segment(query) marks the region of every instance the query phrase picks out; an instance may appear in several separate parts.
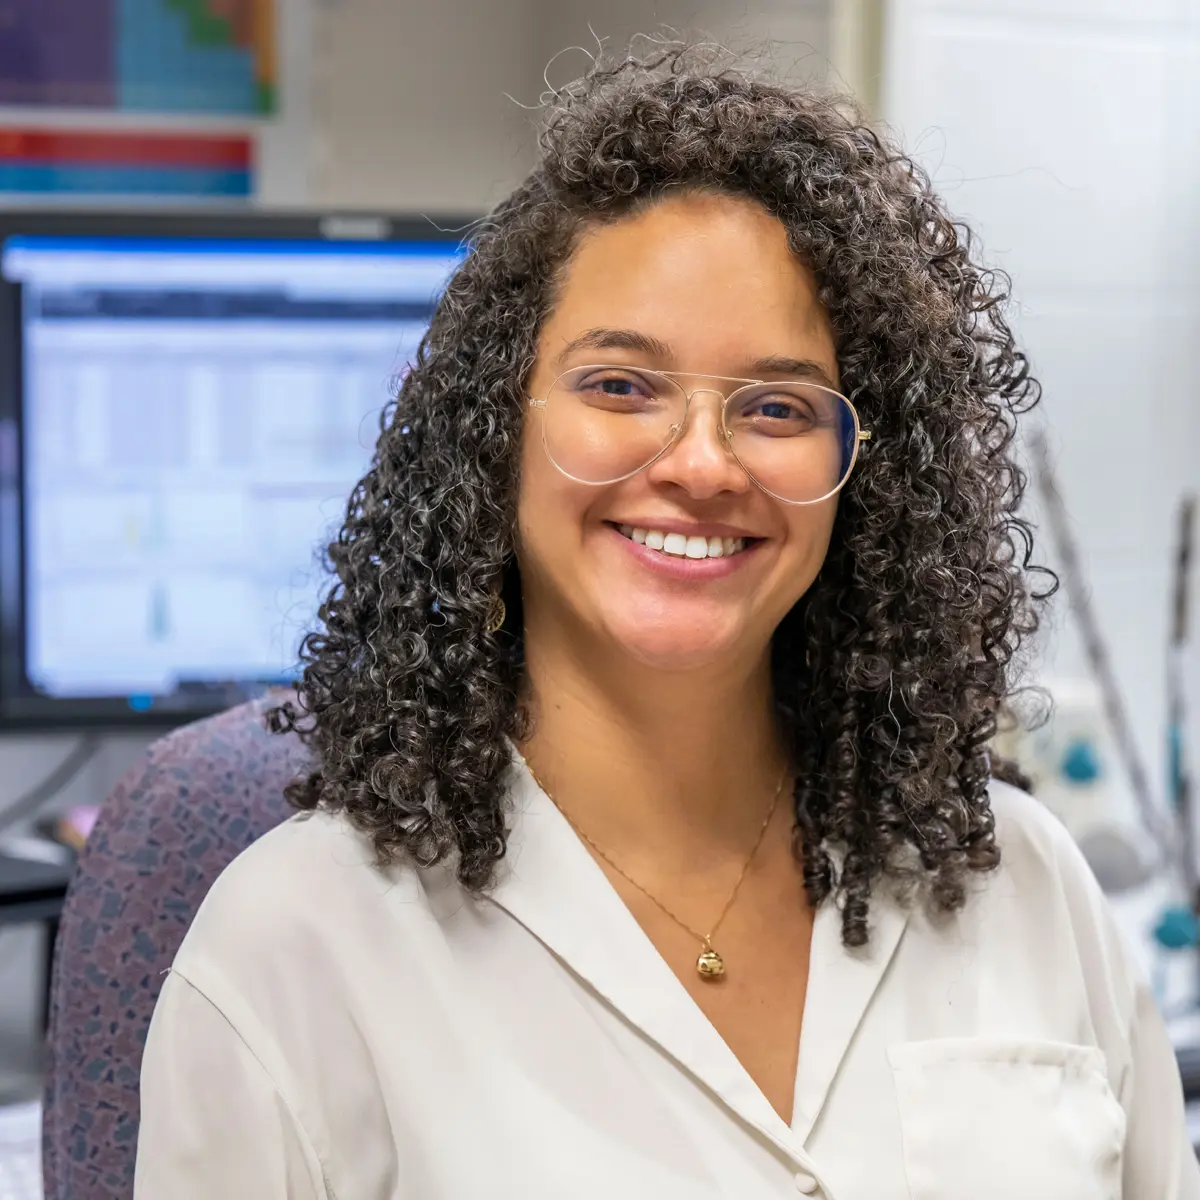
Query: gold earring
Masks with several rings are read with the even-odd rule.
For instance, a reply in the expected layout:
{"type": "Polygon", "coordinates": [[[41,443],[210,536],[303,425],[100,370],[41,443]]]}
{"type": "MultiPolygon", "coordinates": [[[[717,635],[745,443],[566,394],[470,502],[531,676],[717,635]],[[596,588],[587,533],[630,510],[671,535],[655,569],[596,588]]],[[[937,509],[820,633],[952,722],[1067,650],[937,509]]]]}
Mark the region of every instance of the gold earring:
{"type": "Polygon", "coordinates": [[[493,596],[489,605],[486,616],[485,631],[490,634],[498,632],[502,627],[506,619],[507,612],[505,603],[501,595],[497,592],[493,596]]]}

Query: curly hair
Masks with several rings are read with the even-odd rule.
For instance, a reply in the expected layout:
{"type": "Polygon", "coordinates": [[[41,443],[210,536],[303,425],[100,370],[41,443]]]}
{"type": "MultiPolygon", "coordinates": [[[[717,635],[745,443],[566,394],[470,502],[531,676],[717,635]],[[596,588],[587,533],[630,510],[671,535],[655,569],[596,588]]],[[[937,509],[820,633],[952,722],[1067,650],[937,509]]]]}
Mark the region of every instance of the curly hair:
{"type": "Polygon", "coordinates": [[[837,902],[846,946],[866,943],[871,892],[883,879],[942,913],[964,904],[969,877],[998,863],[988,778],[1007,772],[988,750],[1024,641],[1036,626],[1039,595],[1031,583],[1031,529],[1017,513],[1026,482],[1012,452],[1017,416],[1037,402],[1039,390],[1003,316],[1008,279],[973,262],[970,232],[948,216],[921,169],[865,123],[843,98],[778,85],[675,45],[642,57],[603,62],[546,101],[537,169],[466,238],[469,252],[449,281],[409,372],[386,410],[370,468],[352,492],[343,525],[326,553],[335,579],[303,644],[298,698],[272,710],[273,729],[299,732],[313,753],[313,767],[287,789],[293,806],[341,810],[371,840],[381,863],[405,854],[421,865],[449,859],[465,888],[485,889],[506,849],[505,773],[512,758],[506,739],[525,737],[520,587],[513,551],[525,385],[557,283],[583,230],[630,215],[674,189],[713,191],[754,199],[784,224],[791,249],[813,269],[834,330],[842,387],[874,434],[841,497],[828,555],[815,581],[777,629],[772,646],[774,689],[795,769],[795,845],[810,903],[837,902]],[[502,587],[510,615],[500,632],[487,630],[495,589],[502,587]]]}

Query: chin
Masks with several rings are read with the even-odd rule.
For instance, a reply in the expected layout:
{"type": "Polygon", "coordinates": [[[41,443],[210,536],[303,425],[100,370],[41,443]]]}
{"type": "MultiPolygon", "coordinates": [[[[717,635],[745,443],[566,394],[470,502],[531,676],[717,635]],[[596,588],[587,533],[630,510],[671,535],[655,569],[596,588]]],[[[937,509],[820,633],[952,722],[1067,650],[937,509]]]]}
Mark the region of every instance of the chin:
{"type": "Polygon", "coordinates": [[[672,620],[638,620],[631,614],[622,614],[605,621],[610,636],[624,654],[642,666],[666,672],[699,670],[727,661],[735,654],[744,653],[737,623],[727,617],[723,620],[701,619],[691,615],[672,620]]]}

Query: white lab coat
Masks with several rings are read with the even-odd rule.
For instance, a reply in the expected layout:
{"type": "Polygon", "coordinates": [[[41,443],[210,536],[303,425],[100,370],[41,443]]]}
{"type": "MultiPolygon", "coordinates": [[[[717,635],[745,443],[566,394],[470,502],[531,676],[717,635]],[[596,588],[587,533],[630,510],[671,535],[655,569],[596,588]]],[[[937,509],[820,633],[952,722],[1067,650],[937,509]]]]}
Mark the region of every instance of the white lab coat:
{"type": "Polygon", "coordinates": [[[143,1067],[136,1200],[565,1200],[751,1200],[802,1195],[861,1200],[1200,1200],[1200,1174],[1185,1135],[1179,1080],[1164,1028],[1126,953],[1098,888],[1065,830],[1029,797],[999,783],[991,786],[1004,865],[977,882],[966,909],[943,923],[876,896],[871,943],[864,953],[842,948],[839,913],[829,904],[817,912],[790,1127],[782,1121],[666,965],[554,805],[519,763],[513,767],[511,847],[495,891],[480,900],[463,892],[447,869],[375,868],[368,843],[338,815],[296,816],[252,846],[216,882],[182,946],[153,1016],[143,1067]]]}

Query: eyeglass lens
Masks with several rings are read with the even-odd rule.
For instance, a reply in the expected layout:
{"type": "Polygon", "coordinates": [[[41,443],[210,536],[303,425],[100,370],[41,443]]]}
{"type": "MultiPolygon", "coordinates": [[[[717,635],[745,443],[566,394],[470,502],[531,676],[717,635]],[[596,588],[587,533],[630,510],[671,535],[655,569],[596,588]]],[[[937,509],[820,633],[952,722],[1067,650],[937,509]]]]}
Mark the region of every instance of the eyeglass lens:
{"type": "MultiPolygon", "coordinates": [[[[687,393],[677,381],[664,375],[625,367],[592,365],[574,368],[561,375],[550,388],[543,410],[543,437],[547,453],[560,470],[579,481],[597,484],[615,482],[641,470],[664,451],[681,430],[688,410],[687,393]]],[[[790,503],[804,503],[821,499],[839,488],[851,469],[857,447],[857,425],[853,409],[845,398],[825,387],[800,381],[753,384],[734,390],[725,401],[724,420],[731,450],[743,467],[766,491],[790,503]]]]}

